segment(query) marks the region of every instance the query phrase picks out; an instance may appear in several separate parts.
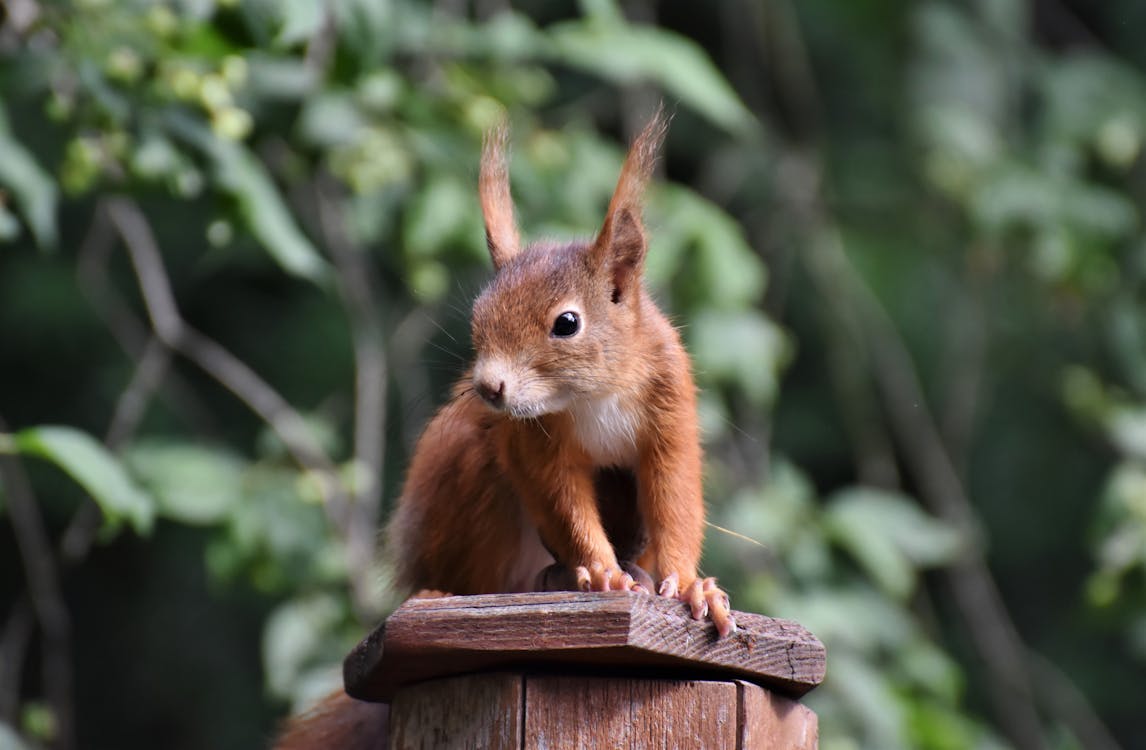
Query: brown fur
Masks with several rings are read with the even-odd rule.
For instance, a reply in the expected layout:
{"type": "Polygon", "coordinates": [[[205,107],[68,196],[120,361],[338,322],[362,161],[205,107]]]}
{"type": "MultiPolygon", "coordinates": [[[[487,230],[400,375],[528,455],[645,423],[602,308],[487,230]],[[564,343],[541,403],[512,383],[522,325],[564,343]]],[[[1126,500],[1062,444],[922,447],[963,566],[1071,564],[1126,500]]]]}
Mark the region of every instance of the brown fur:
{"type": "MultiPolygon", "coordinates": [[[[479,190],[489,250],[497,274],[473,305],[472,331],[476,357],[473,368],[456,384],[453,397],[433,418],[418,441],[398,505],[386,533],[398,584],[407,594],[422,590],[467,594],[514,592],[554,586],[649,587],[648,572],[667,593],[689,601],[697,618],[709,613],[722,633],[732,626],[726,598],[711,579],[697,580],[705,524],[696,400],[689,359],[677,333],[644,289],[642,274],[647,245],[641,218],[641,199],[666,130],[659,111],[631,147],[600,232],[592,242],[520,244],[509,188],[503,128],[485,140],[479,190]],[[582,324],[575,336],[552,335],[555,317],[575,310],[582,324]]],[[[296,744],[279,748],[335,746],[296,744]]]]}
{"type": "Polygon", "coordinates": [[[488,139],[483,159],[481,193],[490,249],[498,274],[475,302],[472,323],[476,359],[474,371],[459,383],[453,400],[432,420],[417,445],[404,490],[387,535],[400,584],[411,590],[430,588],[466,594],[512,591],[532,587],[517,566],[532,527],[560,565],[617,567],[619,563],[599,513],[594,476],[609,465],[599,463],[579,437],[571,403],[614,398],[633,426],[632,460],[620,464],[636,476],[636,502],[649,542],[638,562],[659,581],[674,572],[683,590],[696,581],[704,528],[700,449],[690,362],[677,333],[646,292],[641,276],[647,246],[641,219],[641,200],[666,128],[659,112],[635,141],[626,160],[601,230],[592,243],[538,244],[519,250],[504,160],[504,134],[500,131],[488,139]],[[549,335],[555,317],[568,307],[579,311],[584,329],[570,340],[549,335]],[[500,411],[491,409],[474,391],[486,379],[492,391],[504,384],[507,402],[500,411]]]}
{"type": "Polygon", "coordinates": [[[355,700],[340,691],[329,696],[309,711],[288,721],[282,733],[276,741],[275,750],[384,750],[387,746],[387,735],[389,708],[387,704],[369,703],[355,700]]]}
{"type": "Polygon", "coordinates": [[[508,134],[507,127],[503,123],[488,134],[483,145],[483,154],[479,182],[479,195],[484,219],[487,245],[495,268],[499,268],[520,249],[520,242],[516,225],[508,177],[508,168],[505,151],[508,134]]]}

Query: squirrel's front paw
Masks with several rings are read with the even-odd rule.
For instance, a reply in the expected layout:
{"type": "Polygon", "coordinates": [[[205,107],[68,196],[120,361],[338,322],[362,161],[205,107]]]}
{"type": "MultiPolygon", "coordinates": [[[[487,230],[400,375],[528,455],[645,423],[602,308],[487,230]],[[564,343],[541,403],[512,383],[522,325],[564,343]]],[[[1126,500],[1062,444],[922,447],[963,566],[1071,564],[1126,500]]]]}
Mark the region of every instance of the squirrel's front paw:
{"type": "Polygon", "coordinates": [[[618,567],[605,567],[601,562],[594,562],[587,567],[581,565],[576,568],[575,573],[579,590],[587,592],[620,591],[628,591],[642,593],[649,593],[647,588],[634,578],[634,576],[618,567]]]}
{"type": "Polygon", "coordinates": [[[715,578],[696,579],[681,589],[678,573],[672,572],[662,581],[658,592],[661,596],[680,600],[689,604],[693,619],[702,620],[707,616],[715,624],[719,637],[724,637],[736,630],[736,623],[731,611],[728,595],[717,586],[715,578]]]}

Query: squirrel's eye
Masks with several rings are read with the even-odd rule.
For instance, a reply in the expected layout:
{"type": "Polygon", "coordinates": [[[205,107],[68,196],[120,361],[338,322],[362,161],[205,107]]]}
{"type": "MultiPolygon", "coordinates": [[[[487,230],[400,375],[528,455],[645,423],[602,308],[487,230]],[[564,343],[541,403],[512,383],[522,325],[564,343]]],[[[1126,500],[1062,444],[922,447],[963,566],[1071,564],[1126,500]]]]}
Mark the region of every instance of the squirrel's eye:
{"type": "Polygon", "coordinates": [[[579,317],[575,312],[567,311],[560,314],[555,318],[551,332],[551,335],[558,337],[570,337],[578,332],[580,325],[579,317]]]}

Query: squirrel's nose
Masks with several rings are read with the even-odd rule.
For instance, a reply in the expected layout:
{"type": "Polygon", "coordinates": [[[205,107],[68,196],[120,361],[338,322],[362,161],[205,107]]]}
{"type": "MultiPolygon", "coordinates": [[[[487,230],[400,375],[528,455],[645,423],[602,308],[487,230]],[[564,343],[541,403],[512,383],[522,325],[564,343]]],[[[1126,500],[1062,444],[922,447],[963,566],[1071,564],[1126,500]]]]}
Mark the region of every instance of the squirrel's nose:
{"type": "Polygon", "coordinates": [[[500,407],[504,404],[505,388],[505,382],[499,379],[496,384],[485,381],[475,381],[475,389],[482,398],[493,407],[500,407]]]}

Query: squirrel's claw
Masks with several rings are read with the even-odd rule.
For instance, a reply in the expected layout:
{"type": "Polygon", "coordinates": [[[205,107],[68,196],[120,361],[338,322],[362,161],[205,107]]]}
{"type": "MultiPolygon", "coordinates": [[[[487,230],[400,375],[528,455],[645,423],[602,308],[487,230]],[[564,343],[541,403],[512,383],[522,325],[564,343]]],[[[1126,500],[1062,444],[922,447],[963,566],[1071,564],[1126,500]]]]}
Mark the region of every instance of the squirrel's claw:
{"type": "Polygon", "coordinates": [[[681,590],[678,573],[672,572],[662,580],[658,592],[660,596],[679,600],[689,604],[691,616],[696,620],[710,619],[716,627],[719,637],[724,637],[736,631],[736,624],[730,608],[729,597],[718,586],[715,578],[696,579],[681,590]]]}
{"type": "Polygon", "coordinates": [[[693,619],[700,620],[704,619],[709,613],[709,606],[702,587],[702,580],[696,579],[686,590],[679,595],[681,599],[689,604],[693,619]]]}
{"type": "Polygon", "coordinates": [[[588,568],[581,566],[577,567],[575,573],[579,590],[587,592],[624,591],[647,593],[647,589],[634,579],[632,575],[618,568],[610,567],[606,568],[601,562],[593,562],[588,568]]]}
{"type": "Polygon", "coordinates": [[[724,637],[737,630],[735,619],[732,614],[728,595],[717,586],[715,578],[710,577],[704,580],[702,587],[707,604],[708,613],[714,624],[720,637],[724,637]]]}

